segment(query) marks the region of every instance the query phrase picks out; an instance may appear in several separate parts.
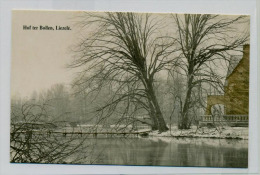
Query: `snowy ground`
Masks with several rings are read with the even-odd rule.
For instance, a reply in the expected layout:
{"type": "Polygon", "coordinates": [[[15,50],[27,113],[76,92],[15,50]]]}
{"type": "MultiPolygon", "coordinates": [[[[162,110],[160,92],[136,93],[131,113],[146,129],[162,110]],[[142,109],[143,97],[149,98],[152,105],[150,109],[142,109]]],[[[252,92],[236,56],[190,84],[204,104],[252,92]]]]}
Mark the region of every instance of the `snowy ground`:
{"type": "Polygon", "coordinates": [[[181,137],[200,138],[214,138],[233,139],[241,139],[248,140],[248,128],[246,127],[227,127],[229,126],[214,128],[208,128],[206,127],[198,128],[195,126],[190,129],[186,130],[180,130],[176,127],[172,127],[171,130],[170,130],[166,132],[160,133],[157,131],[153,131],[149,133],[149,136],[160,137],[181,137]]]}

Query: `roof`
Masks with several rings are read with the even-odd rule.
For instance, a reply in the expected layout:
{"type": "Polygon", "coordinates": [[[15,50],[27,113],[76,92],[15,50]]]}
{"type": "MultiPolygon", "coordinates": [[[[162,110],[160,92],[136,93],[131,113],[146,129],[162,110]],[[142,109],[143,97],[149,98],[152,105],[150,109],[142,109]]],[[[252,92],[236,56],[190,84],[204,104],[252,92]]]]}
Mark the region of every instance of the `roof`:
{"type": "Polygon", "coordinates": [[[234,70],[238,65],[242,59],[242,56],[231,56],[229,63],[228,71],[227,72],[226,79],[224,85],[225,86],[227,86],[228,85],[227,78],[231,75],[234,70]]]}
{"type": "Polygon", "coordinates": [[[242,56],[231,56],[229,63],[229,65],[226,77],[229,77],[234,70],[238,65],[241,60],[242,60],[242,56]]]}

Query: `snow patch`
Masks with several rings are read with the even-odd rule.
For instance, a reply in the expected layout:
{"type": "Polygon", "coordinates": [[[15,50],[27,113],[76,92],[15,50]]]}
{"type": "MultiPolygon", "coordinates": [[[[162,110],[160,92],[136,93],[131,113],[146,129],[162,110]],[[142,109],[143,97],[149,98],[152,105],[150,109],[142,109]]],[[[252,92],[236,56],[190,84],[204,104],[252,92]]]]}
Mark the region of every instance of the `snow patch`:
{"type": "Polygon", "coordinates": [[[204,127],[198,128],[195,126],[196,127],[191,127],[191,129],[184,130],[180,130],[176,127],[172,127],[171,129],[166,132],[159,133],[161,132],[157,131],[153,131],[149,132],[149,136],[158,137],[182,137],[201,138],[214,138],[233,139],[241,139],[248,140],[248,128],[246,127],[228,127],[214,128],[210,128],[204,127]]]}

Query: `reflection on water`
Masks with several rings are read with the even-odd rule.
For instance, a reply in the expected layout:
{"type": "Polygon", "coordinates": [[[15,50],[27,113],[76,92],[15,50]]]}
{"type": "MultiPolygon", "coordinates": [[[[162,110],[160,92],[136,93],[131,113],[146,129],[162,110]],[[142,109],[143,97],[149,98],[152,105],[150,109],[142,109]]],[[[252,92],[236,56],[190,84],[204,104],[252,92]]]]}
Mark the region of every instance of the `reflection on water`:
{"type": "Polygon", "coordinates": [[[246,168],[248,165],[248,140],[235,140],[213,139],[197,139],[184,138],[180,139],[174,138],[131,138],[127,139],[123,138],[98,138],[96,139],[88,139],[88,142],[95,142],[95,147],[92,152],[92,156],[89,159],[90,163],[97,164],[127,165],[146,165],[169,166],[195,166],[218,167],[233,167],[246,168]]]}

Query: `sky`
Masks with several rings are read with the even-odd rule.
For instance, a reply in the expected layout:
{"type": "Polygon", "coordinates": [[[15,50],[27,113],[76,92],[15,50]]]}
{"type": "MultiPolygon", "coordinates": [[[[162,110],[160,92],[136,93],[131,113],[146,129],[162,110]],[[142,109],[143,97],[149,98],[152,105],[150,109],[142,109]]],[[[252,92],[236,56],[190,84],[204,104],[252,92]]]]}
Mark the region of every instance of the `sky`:
{"type": "Polygon", "coordinates": [[[79,28],[75,25],[76,23],[75,17],[79,15],[80,11],[28,11],[19,10],[13,11],[12,18],[12,56],[11,79],[11,97],[29,97],[34,92],[39,92],[47,89],[55,84],[62,83],[69,85],[75,74],[76,70],[72,70],[65,67],[73,60],[73,53],[71,49],[79,40],[79,28]],[[39,26],[47,26],[55,28],[55,26],[69,26],[72,30],[31,30],[24,30],[23,25],[30,26],[35,26],[39,28],[39,26]]]}
{"type": "Polygon", "coordinates": [[[12,56],[11,79],[11,96],[15,96],[18,95],[23,97],[28,96],[34,91],[38,92],[44,89],[50,88],[53,84],[62,83],[69,84],[73,74],[66,66],[72,59],[71,47],[76,39],[75,34],[77,32],[74,28],[74,22],[70,19],[77,13],[63,12],[51,12],[37,11],[39,12],[31,11],[13,11],[12,18],[13,16],[12,27],[12,56]],[[23,25],[32,26],[58,26],[70,26],[72,30],[57,31],[59,30],[23,30],[23,25]]]}

